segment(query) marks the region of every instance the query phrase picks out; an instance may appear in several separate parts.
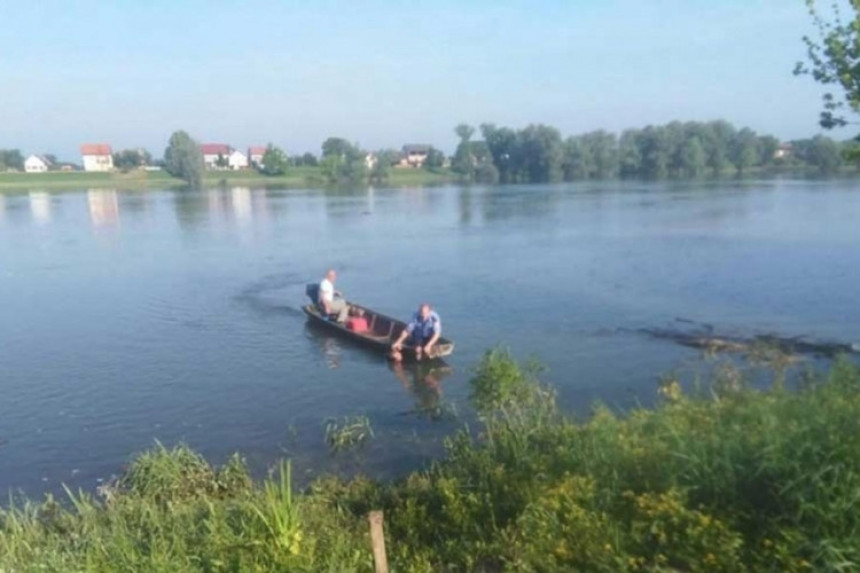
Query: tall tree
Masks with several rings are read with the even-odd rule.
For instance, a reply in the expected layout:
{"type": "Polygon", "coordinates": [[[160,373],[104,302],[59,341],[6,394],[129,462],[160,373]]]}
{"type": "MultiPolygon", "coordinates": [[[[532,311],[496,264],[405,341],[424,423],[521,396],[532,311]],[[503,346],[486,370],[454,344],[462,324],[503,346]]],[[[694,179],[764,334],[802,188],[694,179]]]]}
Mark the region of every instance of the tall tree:
{"type": "Polygon", "coordinates": [[[518,153],[518,134],[510,128],[498,128],[493,124],[485,123],[480,126],[482,135],[492,156],[492,160],[499,173],[499,180],[503,183],[509,183],[516,182],[521,158],[518,153]]]}
{"type": "Polygon", "coordinates": [[[431,146],[428,151],[427,157],[422,168],[432,171],[440,169],[445,165],[445,156],[442,151],[431,146]]]}
{"type": "Polygon", "coordinates": [[[284,151],[270,143],[266,148],[262,158],[262,164],[258,166],[259,171],[268,176],[278,176],[286,173],[289,163],[288,157],[284,151]]]}
{"type": "Polygon", "coordinates": [[[839,145],[829,137],[818,135],[813,137],[807,149],[806,161],[810,165],[818,169],[819,173],[826,175],[833,174],[838,171],[842,164],[843,159],[839,145]]]}
{"type": "Polygon", "coordinates": [[[180,130],[173,133],[170,138],[164,154],[164,169],[170,174],[187,182],[190,187],[196,189],[202,186],[204,167],[203,155],[197,142],[185,131],[180,130]]]}
{"type": "Polygon", "coordinates": [[[322,144],[322,157],[339,156],[349,159],[353,157],[357,151],[357,147],[345,139],[338,137],[329,137],[322,144]]]}
{"type": "Polygon", "coordinates": [[[741,175],[751,167],[757,164],[760,158],[758,146],[758,138],[755,132],[748,128],[743,128],[734,135],[729,144],[729,157],[738,174],[741,175]]]}
{"type": "Polygon", "coordinates": [[[310,152],[305,152],[301,157],[301,165],[308,166],[318,166],[318,159],[314,154],[310,152]]]}
{"type": "Polygon", "coordinates": [[[682,165],[681,167],[682,175],[689,178],[695,178],[700,176],[706,169],[706,159],[704,147],[698,136],[692,136],[686,142],[682,150],[682,165]]]}
{"type": "Polygon", "coordinates": [[[452,171],[460,175],[462,179],[469,181],[473,180],[475,172],[476,162],[472,153],[471,138],[474,133],[474,128],[466,124],[460,124],[455,128],[455,132],[460,139],[459,143],[452,162],[452,171]]]}
{"type": "Polygon", "coordinates": [[[758,145],[759,153],[759,165],[768,165],[772,164],[776,157],[780,144],[778,139],[769,135],[759,137],[758,145]]]}
{"type": "Polygon", "coordinates": [[[618,140],[614,134],[601,130],[596,131],[584,134],[582,138],[593,159],[594,166],[590,176],[595,178],[602,179],[614,177],[618,174],[619,166],[619,159],[618,140]]]}
{"type": "Polygon", "coordinates": [[[621,176],[630,178],[639,176],[642,165],[642,159],[640,143],[641,135],[640,130],[630,129],[623,132],[619,141],[619,171],[621,176]]]}
{"type": "Polygon", "coordinates": [[[16,170],[20,171],[24,169],[24,157],[19,149],[5,149],[0,151],[0,169],[16,170]]]}
{"type": "Polygon", "coordinates": [[[705,137],[703,141],[705,149],[707,167],[711,169],[713,175],[718,176],[728,164],[728,159],[729,147],[735,133],[735,128],[729,123],[723,120],[706,123],[705,137]]]}
{"type": "Polygon", "coordinates": [[[591,178],[596,171],[594,159],[590,145],[581,135],[577,137],[569,137],[564,144],[564,151],[562,163],[563,180],[567,181],[571,181],[591,178]]]}
{"type": "Polygon", "coordinates": [[[817,0],[805,0],[818,32],[818,40],[804,36],[807,51],[808,63],[799,62],[795,68],[795,75],[810,75],[816,81],[829,88],[835,88],[839,92],[827,91],[823,97],[823,110],[820,115],[820,124],[827,129],[843,126],[849,123],[844,113],[860,113],[860,0],[848,0],[848,5],[840,8],[839,3],[833,2],[829,18],[820,13],[817,0]],[[843,19],[843,10],[847,10],[847,19],[843,19]]]}
{"type": "Polygon", "coordinates": [[[524,172],[528,182],[543,183],[562,181],[562,170],[563,152],[561,135],[557,129],[544,125],[530,125],[518,133],[518,145],[524,172]]]}

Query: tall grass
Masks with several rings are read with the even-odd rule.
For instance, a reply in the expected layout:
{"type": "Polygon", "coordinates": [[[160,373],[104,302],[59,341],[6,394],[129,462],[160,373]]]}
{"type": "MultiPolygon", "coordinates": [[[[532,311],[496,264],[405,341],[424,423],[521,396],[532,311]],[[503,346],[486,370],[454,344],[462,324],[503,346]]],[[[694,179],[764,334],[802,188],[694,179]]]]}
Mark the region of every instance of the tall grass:
{"type": "Polygon", "coordinates": [[[160,445],[140,455],[102,500],[84,493],[69,494],[70,502],[25,502],[0,511],[0,571],[372,571],[365,513],[372,508],[385,510],[390,564],[398,571],[851,571],[860,567],[860,368],[839,360],[825,376],[811,377],[794,393],[782,388],[783,371],[773,376],[778,385],[770,391],[752,391],[737,370],[714,382],[713,391],[690,398],[673,379],[663,381],[659,406],[620,414],[598,406],[587,420],[577,421],[557,411],[553,391],[538,381],[535,370],[520,367],[506,351],[490,351],[476,369],[471,390],[482,422],[478,432],[462,431],[448,439],[446,456],[431,466],[392,483],[326,477],[299,495],[292,491],[289,464],[283,462],[263,484],[253,484],[239,457],[216,469],[183,445],[169,450],[160,445]]]}

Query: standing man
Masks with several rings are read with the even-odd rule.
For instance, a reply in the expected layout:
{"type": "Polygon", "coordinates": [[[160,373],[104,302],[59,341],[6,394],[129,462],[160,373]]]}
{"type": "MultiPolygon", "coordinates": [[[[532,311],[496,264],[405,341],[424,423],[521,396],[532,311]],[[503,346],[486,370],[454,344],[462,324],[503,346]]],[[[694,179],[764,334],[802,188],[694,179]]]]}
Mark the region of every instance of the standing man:
{"type": "Polygon", "coordinates": [[[319,298],[318,302],[320,308],[327,317],[336,314],[338,323],[344,323],[348,315],[349,308],[341,292],[335,290],[334,286],[336,279],[336,272],[332,269],[327,271],[325,278],[321,281],[319,289],[319,298]]]}
{"type": "Polygon", "coordinates": [[[397,361],[403,360],[401,352],[404,342],[408,341],[415,349],[416,359],[420,361],[423,356],[432,357],[434,346],[440,337],[442,332],[440,316],[425,302],[420,307],[399,337],[392,346],[391,358],[397,361]]]}

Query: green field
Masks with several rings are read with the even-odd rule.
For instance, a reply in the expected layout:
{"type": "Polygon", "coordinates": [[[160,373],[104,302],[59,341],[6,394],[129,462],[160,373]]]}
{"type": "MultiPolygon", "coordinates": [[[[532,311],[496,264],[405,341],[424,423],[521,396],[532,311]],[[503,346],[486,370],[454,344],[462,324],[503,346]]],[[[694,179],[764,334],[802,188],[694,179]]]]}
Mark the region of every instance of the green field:
{"type": "MultiPolygon", "coordinates": [[[[163,171],[135,171],[124,173],[118,171],[107,173],[77,172],[21,173],[0,173],[0,193],[4,192],[28,190],[70,190],[88,188],[110,188],[120,190],[148,188],[182,187],[184,182],[171,176],[163,171]]],[[[252,170],[234,171],[207,171],[203,181],[206,187],[231,186],[266,186],[286,188],[325,187],[325,180],[318,167],[292,167],[285,175],[269,177],[252,170]]],[[[385,185],[397,187],[439,184],[452,181],[450,172],[435,173],[420,169],[392,169],[385,185]]]]}
{"type": "MultiPolygon", "coordinates": [[[[396,481],[321,477],[302,493],[294,491],[288,462],[261,483],[253,483],[239,455],[217,469],[187,447],[157,448],[139,455],[118,482],[102,492],[103,498],[71,491],[67,500],[20,501],[0,511],[0,571],[374,571],[366,516],[370,510],[384,510],[387,552],[392,571],[429,572],[441,571],[750,572],[856,571],[860,565],[860,440],[860,367],[845,360],[837,361],[828,374],[807,374],[796,392],[783,389],[786,362],[774,360],[770,391],[751,390],[746,373],[731,362],[719,365],[711,382],[690,396],[670,377],[659,385],[660,403],[653,409],[637,408],[622,415],[598,404],[586,419],[575,419],[557,410],[553,389],[535,380],[535,370],[521,367],[503,350],[488,352],[471,379],[471,397],[482,424],[449,438],[443,459],[396,481]]],[[[355,427],[372,440],[369,419],[355,427]]],[[[342,434],[354,428],[343,424],[326,433],[342,434]]],[[[360,455],[360,451],[333,451],[332,455],[360,455]]],[[[334,440],[359,447],[363,440],[334,440]]]]}

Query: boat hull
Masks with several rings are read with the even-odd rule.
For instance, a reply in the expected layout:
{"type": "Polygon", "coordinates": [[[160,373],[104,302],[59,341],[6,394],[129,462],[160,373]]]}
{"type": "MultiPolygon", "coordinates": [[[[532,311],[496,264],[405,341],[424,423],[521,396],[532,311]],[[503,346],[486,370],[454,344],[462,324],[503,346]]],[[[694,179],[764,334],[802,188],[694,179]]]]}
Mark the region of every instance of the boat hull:
{"type": "MultiPolygon", "coordinates": [[[[396,319],[378,313],[360,305],[349,303],[350,308],[361,311],[368,322],[368,332],[356,332],[337,322],[324,317],[315,305],[307,305],[302,308],[310,322],[340,335],[345,338],[353,340],[386,355],[390,354],[391,346],[400,335],[406,327],[405,323],[396,319]]],[[[447,339],[440,337],[435,346],[433,354],[427,358],[433,359],[445,357],[453,353],[454,343],[447,339]]],[[[415,348],[410,345],[404,344],[401,353],[404,359],[416,360],[415,348]]]]}

